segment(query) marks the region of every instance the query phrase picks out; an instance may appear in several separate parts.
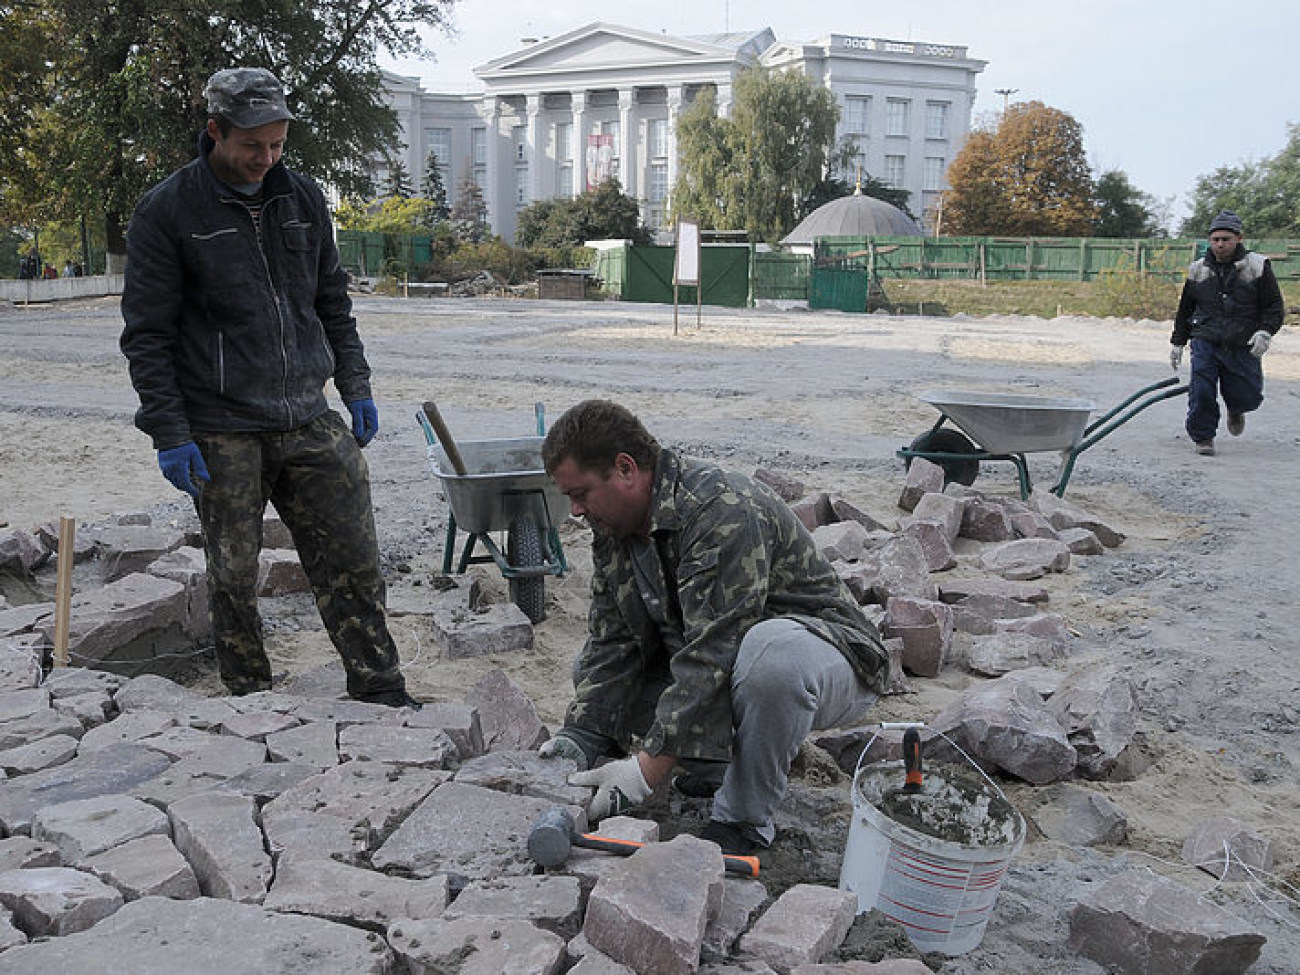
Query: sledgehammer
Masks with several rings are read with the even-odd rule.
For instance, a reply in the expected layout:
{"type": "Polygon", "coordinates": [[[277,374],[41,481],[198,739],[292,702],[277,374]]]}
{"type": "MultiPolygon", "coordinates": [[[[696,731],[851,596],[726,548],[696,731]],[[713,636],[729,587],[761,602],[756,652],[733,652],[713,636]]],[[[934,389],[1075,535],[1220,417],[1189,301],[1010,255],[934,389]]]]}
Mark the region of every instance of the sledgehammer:
{"type": "MultiPolygon", "coordinates": [[[[629,856],[645,844],[586,833],[577,833],[573,818],[566,809],[556,806],[545,810],[534,823],[528,836],[527,845],[531,858],[542,867],[559,866],[567,860],[574,846],[629,856]]],[[[724,867],[729,871],[751,877],[758,877],[760,866],[758,857],[723,854],[724,867]]]]}

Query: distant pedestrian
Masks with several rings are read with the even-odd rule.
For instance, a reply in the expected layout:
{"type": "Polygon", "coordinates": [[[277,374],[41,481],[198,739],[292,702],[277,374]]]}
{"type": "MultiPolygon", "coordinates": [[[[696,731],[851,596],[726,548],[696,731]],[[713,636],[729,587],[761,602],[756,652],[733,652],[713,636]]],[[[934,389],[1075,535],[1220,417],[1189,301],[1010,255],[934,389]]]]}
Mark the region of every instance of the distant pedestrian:
{"type": "Polygon", "coordinates": [[[1215,437],[1220,417],[1219,395],[1227,409],[1227,431],[1237,437],[1244,431],[1246,414],[1259,408],[1263,400],[1263,375],[1261,361],[1283,321],[1284,302],[1269,259],[1242,246],[1242,221],[1234,211],[1223,210],[1211,221],[1209,232],[1209,252],[1191,265],[1183,288],[1171,338],[1170,364],[1177,371],[1189,340],[1192,352],[1186,430],[1200,455],[1215,455],[1215,437]]]}
{"type": "Polygon", "coordinates": [[[264,511],[269,500],[292,534],[326,629],[343,661],[352,698],[393,706],[418,706],[408,695],[384,612],[385,583],[381,572],[367,467],[362,451],[378,431],[379,418],[324,195],[315,182],[286,168],[281,158],[291,117],[280,81],[264,68],[235,68],[216,72],[205,87],[209,119],[200,137],[198,157],[142,196],[129,226],[121,343],[140,402],[135,424],[152,438],[163,476],[193,497],[203,530],[219,669],[229,693],[240,695],[270,689],[273,672],[263,644],[256,588],[264,511]],[[350,414],[350,424],[329,408],[324,386],[331,380],[350,414]]]}
{"type": "Polygon", "coordinates": [[[76,270],[72,261],[66,261],[62,271],[62,277],[69,278],[76,276],[76,270]]]}

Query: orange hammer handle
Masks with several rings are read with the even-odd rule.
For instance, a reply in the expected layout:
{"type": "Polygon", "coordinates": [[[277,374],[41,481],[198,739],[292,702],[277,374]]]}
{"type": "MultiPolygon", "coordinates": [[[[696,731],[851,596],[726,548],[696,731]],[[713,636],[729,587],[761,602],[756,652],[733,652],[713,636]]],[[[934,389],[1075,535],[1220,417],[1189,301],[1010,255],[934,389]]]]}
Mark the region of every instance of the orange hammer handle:
{"type": "MultiPolygon", "coordinates": [[[[574,846],[628,856],[641,848],[644,844],[637,842],[601,836],[597,834],[584,833],[574,835],[571,840],[574,846]]],[[[728,871],[752,877],[758,877],[760,864],[758,857],[723,854],[724,866],[728,871]]]]}

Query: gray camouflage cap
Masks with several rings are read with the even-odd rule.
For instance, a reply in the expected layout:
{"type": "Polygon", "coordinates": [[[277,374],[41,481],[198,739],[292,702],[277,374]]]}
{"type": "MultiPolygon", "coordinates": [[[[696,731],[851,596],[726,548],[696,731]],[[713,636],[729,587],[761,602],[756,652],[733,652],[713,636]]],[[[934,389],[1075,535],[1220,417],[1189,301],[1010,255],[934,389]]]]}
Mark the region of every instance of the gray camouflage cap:
{"type": "Polygon", "coordinates": [[[204,90],[209,115],[226,117],[234,126],[243,129],[255,128],[274,122],[294,119],[287,107],[283,86],[276,76],[266,69],[241,67],[218,71],[210,77],[204,90]]]}

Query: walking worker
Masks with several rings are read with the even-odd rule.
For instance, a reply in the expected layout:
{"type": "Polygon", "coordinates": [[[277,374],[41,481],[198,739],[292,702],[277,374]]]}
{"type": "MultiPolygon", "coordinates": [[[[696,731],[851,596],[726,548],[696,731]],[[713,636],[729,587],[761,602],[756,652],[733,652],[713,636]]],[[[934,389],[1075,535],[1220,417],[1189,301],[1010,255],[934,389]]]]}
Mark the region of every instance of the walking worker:
{"type": "Polygon", "coordinates": [[[1235,437],[1244,431],[1246,414],[1257,409],[1263,401],[1263,376],[1261,360],[1283,322],[1284,302],[1269,260],[1242,245],[1242,222],[1236,212],[1223,210],[1212,220],[1209,231],[1209,252],[1190,266],[1182,292],[1171,338],[1170,365],[1177,372],[1189,339],[1192,353],[1186,430],[1199,455],[1215,455],[1215,437],[1220,417],[1218,398],[1220,394],[1228,411],[1226,430],[1235,437]]]}
{"type": "Polygon", "coordinates": [[[879,635],[791,508],[764,484],[663,448],[630,411],[610,401],[586,400],[569,409],[551,428],[542,447],[544,467],[594,532],[589,637],[574,664],[575,695],[561,730],[541,747],[542,755],[571,758],[580,768],[568,781],[597,788],[588,813],[597,820],[645,801],[680,761],[688,772],[675,782],[685,795],[708,795],[716,787],[710,821],[700,834],[730,853],[750,855],[774,839],[773,814],[785,793],[790,765],[808,731],[860,722],[883,688],[888,662],[879,635]]]}
{"type": "Polygon", "coordinates": [[[281,159],[291,116],[280,81],[266,69],[239,67],[213,73],[205,89],[209,119],[199,138],[199,156],[143,195],[129,224],[121,344],[140,403],[135,424],[152,438],[165,479],[192,496],[202,524],[220,674],[230,694],[240,695],[271,688],[271,668],[263,644],[256,589],[263,514],[269,500],[290,531],[328,634],[343,659],[351,698],[394,706],[418,705],[408,696],[384,610],[386,587],[381,575],[364,447],[378,432],[378,415],[324,196],[315,182],[287,168],[281,159]],[[350,426],[328,406],[323,387],[331,378],[351,417],[350,426]]]}

